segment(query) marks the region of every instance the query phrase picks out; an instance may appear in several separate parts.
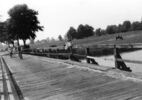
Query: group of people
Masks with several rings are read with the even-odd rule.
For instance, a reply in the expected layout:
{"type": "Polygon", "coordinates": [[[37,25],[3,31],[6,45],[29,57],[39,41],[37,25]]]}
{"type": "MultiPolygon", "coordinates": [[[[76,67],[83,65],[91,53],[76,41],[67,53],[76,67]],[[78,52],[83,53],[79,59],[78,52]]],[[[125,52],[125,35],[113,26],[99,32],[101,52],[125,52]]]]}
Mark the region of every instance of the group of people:
{"type": "Polygon", "coordinates": [[[69,41],[65,43],[65,50],[67,50],[71,48],[72,48],[72,45],[71,41],[69,41]]]}
{"type": "Polygon", "coordinates": [[[15,52],[16,54],[17,49],[16,51],[16,47],[8,47],[8,51],[11,58],[15,52]]]}
{"type": "Polygon", "coordinates": [[[116,40],[123,40],[123,36],[122,35],[118,35],[117,37],[116,35],[116,40]]]}

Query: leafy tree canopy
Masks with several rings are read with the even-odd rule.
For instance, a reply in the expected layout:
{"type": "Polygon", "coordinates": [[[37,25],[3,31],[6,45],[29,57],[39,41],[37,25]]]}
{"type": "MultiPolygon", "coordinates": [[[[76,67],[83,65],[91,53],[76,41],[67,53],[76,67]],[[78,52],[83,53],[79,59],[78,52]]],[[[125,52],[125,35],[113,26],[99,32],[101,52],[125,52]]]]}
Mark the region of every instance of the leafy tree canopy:
{"type": "Polygon", "coordinates": [[[24,40],[31,39],[29,38],[35,39],[36,35],[35,32],[39,30],[41,30],[42,32],[43,28],[43,27],[39,25],[41,23],[38,21],[37,14],[38,16],[38,12],[32,9],[28,8],[29,7],[25,4],[21,4],[23,5],[17,5],[13,7],[13,8],[9,10],[8,15],[9,13],[10,19],[8,21],[8,27],[10,34],[17,39],[21,39],[24,40]]]}

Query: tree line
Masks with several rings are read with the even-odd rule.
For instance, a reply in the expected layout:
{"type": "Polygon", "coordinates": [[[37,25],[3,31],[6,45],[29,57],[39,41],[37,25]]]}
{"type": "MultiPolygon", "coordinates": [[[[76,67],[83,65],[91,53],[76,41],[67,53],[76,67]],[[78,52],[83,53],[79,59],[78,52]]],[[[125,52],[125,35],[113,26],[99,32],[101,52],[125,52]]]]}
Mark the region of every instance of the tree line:
{"type": "Polygon", "coordinates": [[[127,20],[125,21],[121,24],[117,25],[108,25],[106,28],[106,29],[97,28],[95,31],[94,28],[92,26],[85,24],[87,25],[84,25],[80,24],[76,30],[74,27],[70,27],[65,36],[66,39],[70,41],[71,40],[76,39],[80,39],[92,36],[99,36],[108,34],[112,34],[125,32],[132,31],[142,30],[142,21],[139,21],[131,22],[127,20]]]}
{"type": "Polygon", "coordinates": [[[85,24],[87,25],[84,25],[80,24],[77,29],[77,31],[74,27],[70,27],[70,28],[67,32],[65,36],[65,39],[66,37],[69,41],[73,39],[80,39],[91,36],[94,34],[94,28],[92,26],[85,24]]]}

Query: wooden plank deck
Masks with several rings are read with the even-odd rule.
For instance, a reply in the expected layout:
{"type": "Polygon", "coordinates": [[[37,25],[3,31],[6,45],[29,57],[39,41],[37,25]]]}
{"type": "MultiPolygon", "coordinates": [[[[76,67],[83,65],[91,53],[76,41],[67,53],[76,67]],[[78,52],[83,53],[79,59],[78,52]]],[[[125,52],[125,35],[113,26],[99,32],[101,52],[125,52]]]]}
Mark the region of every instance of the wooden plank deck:
{"type": "MultiPolygon", "coordinates": [[[[60,60],[56,60],[43,57],[39,57],[27,55],[24,55],[24,60],[19,60],[19,58],[15,57],[11,59],[8,57],[4,57],[6,61],[13,73],[23,93],[23,94],[27,100],[142,100],[142,83],[141,79],[137,79],[133,78],[131,79],[124,75],[129,74],[127,75],[132,76],[132,74],[118,71],[115,71],[115,69],[109,70],[100,71],[98,70],[93,70],[92,69],[92,65],[84,64],[80,64],[78,63],[74,65],[70,62],[71,63],[64,63],[64,61],[60,60]],[[87,67],[91,68],[91,69],[83,68],[87,67]]],[[[97,68],[99,67],[93,65],[95,69],[95,67],[97,68]]]]}

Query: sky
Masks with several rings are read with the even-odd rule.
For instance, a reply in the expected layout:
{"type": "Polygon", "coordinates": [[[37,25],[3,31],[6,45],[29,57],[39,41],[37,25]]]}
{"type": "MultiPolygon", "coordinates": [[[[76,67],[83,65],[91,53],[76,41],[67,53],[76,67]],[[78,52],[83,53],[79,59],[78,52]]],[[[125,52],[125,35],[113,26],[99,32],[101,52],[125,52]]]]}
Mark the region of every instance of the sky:
{"type": "Polygon", "coordinates": [[[126,20],[130,20],[131,22],[136,21],[140,21],[142,18],[142,8],[141,3],[142,5],[142,0],[0,0],[0,21],[4,21],[5,20],[9,17],[7,13],[14,5],[19,4],[27,4],[29,8],[33,9],[39,12],[38,18],[40,22],[40,25],[44,26],[44,31],[40,32],[36,32],[37,36],[36,40],[40,40],[45,39],[49,37],[52,38],[56,38],[60,35],[64,36],[67,32],[71,26],[75,28],[77,28],[79,24],[83,24],[83,25],[87,24],[93,26],[95,30],[97,28],[102,28],[102,29],[106,28],[107,25],[116,25],[121,23],[126,20]]]}

